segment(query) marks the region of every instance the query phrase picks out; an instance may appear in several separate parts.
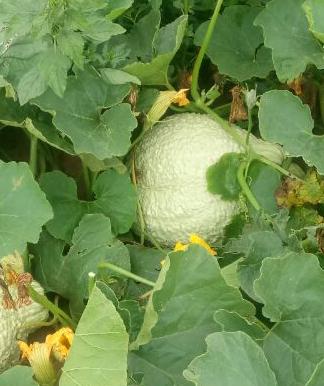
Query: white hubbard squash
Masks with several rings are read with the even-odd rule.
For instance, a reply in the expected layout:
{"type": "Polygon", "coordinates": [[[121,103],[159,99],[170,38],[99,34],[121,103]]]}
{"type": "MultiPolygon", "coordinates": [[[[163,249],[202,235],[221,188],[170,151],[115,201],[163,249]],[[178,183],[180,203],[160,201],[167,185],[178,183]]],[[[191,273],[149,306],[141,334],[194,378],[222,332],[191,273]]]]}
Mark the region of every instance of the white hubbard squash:
{"type": "MultiPolygon", "coordinates": [[[[38,323],[44,321],[48,318],[48,311],[39,304],[29,299],[29,303],[20,303],[18,297],[18,292],[16,284],[7,285],[11,299],[15,305],[15,308],[8,308],[7,303],[3,301],[5,294],[2,288],[0,288],[0,373],[17,363],[19,359],[19,352],[17,340],[26,340],[28,335],[34,330],[35,323],[38,323]]],[[[31,285],[38,293],[42,294],[44,293],[43,289],[36,281],[32,281],[31,285]]]]}
{"type": "MultiPolygon", "coordinates": [[[[171,116],[165,119],[148,130],[135,150],[135,170],[139,200],[145,227],[145,231],[163,246],[172,246],[178,241],[187,242],[190,233],[196,233],[211,243],[218,239],[239,209],[238,203],[225,201],[219,196],[207,192],[206,169],[218,161],[224,153],[235,152],[242,152],[242,148],[220,125],[207,115],[191,113],[184,113],[171,116]]],[[[251,135],[250,140],[251,145],[255,152],[262,154],[277,163],[281,163],[283,159],[283,153],[280,147],[261,140],[251,135]]],[[[236,127],[237,132],[244,138],[246,131],[236,127]]],[[[135,229],[140,230],[140,219],[138,218],[135,229]]]]}

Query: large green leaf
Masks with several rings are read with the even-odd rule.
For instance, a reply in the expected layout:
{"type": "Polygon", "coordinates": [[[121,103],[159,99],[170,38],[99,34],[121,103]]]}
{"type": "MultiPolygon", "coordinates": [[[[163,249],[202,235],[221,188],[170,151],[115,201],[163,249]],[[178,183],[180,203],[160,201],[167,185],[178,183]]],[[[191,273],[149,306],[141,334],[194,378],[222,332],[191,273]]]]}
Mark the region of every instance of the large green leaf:
{"type": "Polygon", "coordinates": [[[155,55],[150,62],[146,63],[140,62],[135,62],[124,67],[123,70],[139,78],[144,85],[168,85],[168,79],[167,74],[170,63],[178,50],[181,44],[185,31],[187,23],[187,16],[181,16],[173,22],[161,28],[155,37],[153,50],[154,48],[155,55]]]}
{"type": "Polygon", "coordinates": [[[53,115],[53,122],[57,129],[70,138],[74,145],[75,150],[78,154],[83,153],[90,153],[101,159],[124,155],[129,150],[131,132],[136,127],[137,123],[129,105],[125,103],[120,103],[128,93],[130,89],[130,85],[112,85],[105,82],[98,74],[88,71],[84,71],[77,76],[73,76],[69,78],[66,90],[63,98],[59,98],[53,92],[48,91],[40,98],[33,100],[34,104],[38,105],[41,109],[50,113],[53,115]]]}
{"type": "Polygon", "coordinates": [[[141,345],[138,351],[134,351],[130,358],[132,373],[144,373],[144,384],[160,386],[188,385],[187,381],[183,378],[182,373],[192,359],[205,351],[205,344],[204,340],[207,334],[215,331],[219,328],[213,318],[214,312],[219,309],[225,309],[235,311],[244,316],[254,315],[254,307],[242,298],[238,289],[227,285],[221,274],[217,260],[202,248],[193,245],[185,252],[172,253],[165,263],[158,279],[152,298],[147,307],[143,326],[136,343],[141,345]]]}
{"type": "Polygon", "coordinates": [[[207,352],[192,361],[183,375],[197,386],[222,386],[226,385],[230,386],[234,385],[259,386],[276,386],[278,385],[274,374],[270,368],[262,350],[249,336],[242,332],[218,332],[208,335],[206,339],[207,345],[207,352]]]}
{"type": "Polygon", "coordinates": [[[79,311],[82,307],[83,299],[87,297],[88,293],[88,276],[89,272],[98,272],[98,263],[109,261],[129,271],[130,267],[129,257],[127,249],[120,241],[114,238],[110,228],[110,222],[108,218],[100,214],[84,215],[75,231],[72,240],[72,245],[66,253],[64,241],[55,239],[45,232],[42,233],[39,243],[34,249],[35,258],[34,263],[34,268],[35,278],[43,285],[46,290],[55,292],[65,297],[71,301],[73,307],[79,311]]]}
{"type": "Polygon", "coordinates": [[[27,0],[23,2],[18,0],[6,1],[2,0],[0,3],[0,24],[6,26],[4,39],[10,39],[14,37],[27,35],[33,28],[37,29],[42,25],[46,24],[46,15],[45,11],[47,4],[47,0],[27,0]]]}
{"type": "Polygon", "coordinates": [[[95,201],[82,201],[78,199],[77,192],[77,186],[74,180],[59,171],[56,171],[43,174],[40,180],[40,186],[45,193],[54,210],[54,218],[47,225],[47,230],[55,237],[69,242],[70,241],[75,228],[85,213],[101,213],[109,217],[115,234],[126,233],[130,228],[135,219],[136,207],[136,194],[134,189],[127,174],[120,175],[114,170],[109,170],[101,173],[95,182],[93,189],[95,196],[95,201]]]}
{"type": "Polygon", "coordinates": [[[28,242],[37,243],[41,228],[53,215],[51,207],[33,177],[28,165],[24,163],[17,163],[13,162],[7,163],[0,162],[0,177],[1,181],[0,188],[0,257],[12,253],[16,250],[22,252],[28,242]]]}
{"type": "Polygon", "coordinates": [[[324,69],[324,48],[318,43],[309,30],[306,17],[302,7],[304,0],[273,0],[268,2],[265,9],[256,17],[255,24],[263,28],[265,43],[266,46],[272,49],[272,53],[274,65],[279,80],[283,82],[295,79],[304,72],[308,64],[313,64],[320,69],[324,69]]]}
{"type": "Polygon", "coordinates": [[[57,148],[71,154],[74,154],[73,146],[71,144],[67,139],[62,137],[59,131],[52,124],[50,115],[41,111],[34,106],[27,105],[23,106],[19,106],[19,103],[10,98],[5,97],[5,91],[4,89],[0,91],[0,122],[6,125],[24,128],[28,130],[32,135],[56,148],[57,148]]]}
{"type": "Polygon", "coordinates": [[[31,367],[17,365],[9,369],[0,375],[0,386],[37,386],[38,384],[33,378],[33,371],[31,367]]]}
{"type": "Polygon", "coordinates": [[[111,301],[107,299],[97,287],[94,287],[85,310],[77,327],[69,355],[62,370],[62,375],[60,381],[60,386],[73,386],[77,385],[82,386],[94,385],[99,386],[127,386],[127,364],[128,342],[128,335],[122,320],[111,301]]]}
{"type": "Polygon", "coordinates": [[[324,4],[322,0],[307,0],[303,3],[303,7],[306,13],[307,18],[309,23],[309,28],[316,38],[320,40],[324,44],[324,4]]]}
{"type": "Polygon", "coordinates": [[[259,124],[262,137],[266,140],[273,142],[280,143],[291,156],[302,156],[308,165],[315,166],[320,174],[324,174],[324,137],[312,133],[314,123],[309,106],[303,104],[299,98],[288,91],[278,90],[273,90],[263,94],[260,101],[259,118],[259,124]]]}
{"type": "Polygon", "coordinates": [[[131,5],[131,1],[115,1],[107,3],[107,1],[91,1],[83,2],[77,1],[61,2],[63,1],[27,0],[23,4],[16,0],[9,2],[1,0],[0,5],[0,42],[7,42],[2,49],[3,56],[0,61],[0,71],[16,90],[21,104],[41,95],[50,87],[57,96],[62,97],[66,87],[67,75],[73,62],[82,70],[85,62],[84,47],[89,45],[89,40],[94,46],[109,40],[112,36],[122,34],[126,30],[118,24],[112,22],[112,19],[118,16],[131,5]],[[31,47],[33,47],[33,52],[31,55],[31,47]]]}
{"type": "Polygon", "coordinates": [[[6,52],[1,64],[4,69],[8,67],[8,72],[4,74],[6,79],[14,86],[17,92],[20,104],[23,105],[31,99],[41,95],[50,87],[57,96],[62,97],[66,86],[67,76],[67,72],[71,65],[71,61],[53,46],[53,42],[48,37],[38,41],[24,38],[13,42],[6,52]],[[31,55],[31,47],[33,51],[31,55]]]}
{"type": "MultiPolygon", "coordinates": [[[[273,68],[271,54],[271,50],[263,46],[263,38],[261,29],[253,25],[254,20],[262,8],[242,5],[236,5],[225,8],[225,10],[218,20],[212,36],[211,42],[207,50],[207,54],[215,65],[217,65],[221,73],[228,75],[240,81],[244,81],[253,77],[265,78],[273,68]]],[[[208,26],[209,22],[204,22],[198,29],[195,36],[195,44],[200,46],[202,42],[208,26]]]]}
{"type": "Polygon", "coordinates": [[[248,231],[244,234],[237,241],[232,243],[232,250],[240,253],[244,253],[245,257],[242,262],[239,263],[238,268],[238,273],[242,289],[252,298],[256,300],[259,300],[256,295],[253,287],[255,279],[259,278],[261,265],[264,258],[279,255],[284,249],[283,242],[277,233],[269,230],[262,230],[251,232],[248,231]]]}
{"type": "Polygon", "coordinates": [[[284,255],[266,258],[263,262],[261,270],[261,276],[254,283],[255,292],[265,305],[262,313],[276,323],[264,340],[264,350],[271,367],[275,371],[279,386],[302,386],[309,380],[318,363],[324,358],[324,331],[322,327],[324,322],[324,306],[323,302],[324,280],[324,273],[316,256],[311,254],[290,252],[284,255]]]}
{"type": "Polygon", "coordinates": [[[103,213],[111,219],[112,227],[115,234],[126,233],[130,228],[135,220],[136,212],[137,200],[135,191],[128,174],[120,174],[113,170],[107,170],[99,175],[94,184],[93,189],[96,199],[89,208],[95,212],[103,213]]]}

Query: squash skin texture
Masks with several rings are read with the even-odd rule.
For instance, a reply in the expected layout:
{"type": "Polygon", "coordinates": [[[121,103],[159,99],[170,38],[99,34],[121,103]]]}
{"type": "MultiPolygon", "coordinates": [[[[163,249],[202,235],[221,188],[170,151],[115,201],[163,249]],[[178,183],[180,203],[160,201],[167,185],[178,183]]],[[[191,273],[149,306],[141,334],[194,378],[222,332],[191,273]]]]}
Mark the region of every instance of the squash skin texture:
{"type": "MultiPolygon", "coordinates": [[[[18,363],[20,354],[17,342],[17,340],[26,340],[28,336],[34,329],[30,324],[38,323],[47,320],[48,316],[48,311],[39,304],[33,301],[29,304],[23,304],[18,306],[18,293],[16,285],[13,284],[8,287],[12,300],[16,303],[16,309],[11,308],[11,309],[4,308],[2,301],[3,293],[0,297],[0,374],[12,366],[18,363]]],[[[31,284],[34,289],[40,294],[44,294],[44,291],[38,282],[34,281],[31,284]]]]}
{"type": "Polygon", "coordinates": [[[16,337],[17,331],[19,324],[16,314],[16,310],[6,310],[0,307],[0,374],[4,371],[9,367],[17,362],[19,358],[19,349],[16,341],[16,337]]]}
{"type": "MultiPolygon", "coordinates": [[[[190,113],[185,113],[171,116],[149,129],[135,150],[135,170],[139,200],[145,225],[145,231],[163,246],[172,246],[178,241],[187,242],[191,233],[196,233],[210,243],[215,241],[222,236],[224,229],[231,221],[234,215],[239,212],[239,203],[231,201],[224,201],[220,196],[211,194],[207,189],[206,172],[208,167],[218,161],[223,154],[231,152],[241,152],[241,146],[231,138],[218,123],[206,115],[190,113]]],[[[139,218],[135,228],[139,230],[139,218]]]]}

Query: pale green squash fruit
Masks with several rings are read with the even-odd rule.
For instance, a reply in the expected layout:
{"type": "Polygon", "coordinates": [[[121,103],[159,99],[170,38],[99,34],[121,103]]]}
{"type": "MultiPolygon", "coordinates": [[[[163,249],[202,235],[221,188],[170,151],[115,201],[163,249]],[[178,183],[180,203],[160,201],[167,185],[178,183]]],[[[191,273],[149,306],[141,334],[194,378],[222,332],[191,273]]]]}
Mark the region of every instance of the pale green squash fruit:
{"type": "MultiPolygon", "coordinates": [[[[190,234],[195,233],[212,243],[222,236],[224,229],[231,221],[234,215],[241,209],[236,201],[224,201],[220,196],[211,194],[207,189],[206,172],[209,166],[217,162],[224,154],[232,152],[242,152],[242,147],[224,130],[222,126],[207,115],[190,113],[174,115],[165,119],[148,130],[135,150],[134,157],[138,196],[146,232],[163,246],[172,246],[178,241],[187,242],[190,234]]],[[[277,163],[281,163],[283,159],[283,153],[280,147],[252,136],[249,140],[254,151],[263,155],[277,163]]],[[[246,132],[236,126],[237,133],[244,139],[246,132]]],[[[138,218],[135,228],[138,232],[140,228],[140,218],[138,218]]]]}
{"type": "MultiPolygon", "coordinates": [[[[35,328],[35,324],[44,321],[48,318],[48,311],[39,304],[33,301],[29,304],[21,304],[18,300],[18,291],[16,285],[8,285],[8,289],[12,300],[15,304],[16,308],[8,308],[3,300],[4,292],[0,287],[0,373],[17,363],[19,359],[19,351],[17,341],[20,340],[26,340],[28,336],[35,328]]],[[[38,293],[43,294],[44,292],[42,287],[35,280],[30,284],[38,293]]]]}

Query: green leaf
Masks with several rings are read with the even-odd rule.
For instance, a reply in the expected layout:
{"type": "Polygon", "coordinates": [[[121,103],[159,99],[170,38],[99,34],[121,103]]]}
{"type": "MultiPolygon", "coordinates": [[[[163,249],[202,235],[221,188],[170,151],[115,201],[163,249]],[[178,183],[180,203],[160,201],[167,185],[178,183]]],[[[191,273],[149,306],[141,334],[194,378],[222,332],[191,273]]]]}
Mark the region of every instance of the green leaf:
{"type": "Polygon", "coordinates": [[[249,168],[248,175],[248,179],[250,182],[250,188],[252,192],[264,211],[270,214],[275,213],[278,209],[276,201],[275,194],[281,182],[281,175],[278,171],[267,165],[263,164],[259,162],[254,162],[249,168]]]}
{"type": "Polygon", "coordinates": [[[85,213],[101,213],[109,217],[115,234],[126,233],[130,228],[135,219],[136,209],[136,194],[130,180],[129,176],[125,174],[122,175],[113,170],[107,170],[99,175],[93,187],[95,196],[95,200],[91,202],[82,201],[77,198],[77,186],[74,180],[59,171],[50,172],[42,175],[40,181],[40,186],[45,193],[54,210],[54,218],[47,225],[47,230],[55,237],[69,242],[70,241],[75,228],[85,213]]]}
{"type": "Polygon", "coordinates": [[[159,11],[152,10],[146,15],[139,20],[130,31],[128,34],[123,36],[121,40],[122,42],[126,43],[126,47],[130,50],[130,54],[131,59],[136,60],[140,58],[142,62],[147,62],[151,60],[153,53],[153,46],[155,37],[157,32],[158,32],[161,18],[159,11]]]}
{"type": "Polygon", "coordinates": [[[257,343],[262,344],[265,337],[269,330],[258,321],[258,319],[249,317],[250,318],[245,318],[235,312],[231,312],[226,310],[219,310],[215,312],[214,317],[215,322],[220,326],[220,331],[232,332],[241,331],[248,335],[257,343]]]}
{"type": "MultiPolygon", "coordinates": [[[[216,26],[213,33],[211,42],[207,50],[207,54],[213,63],[217,65],[221,73],[228,75],[240,81],[248,80],[253,77],[265,78],[273,68],[271,50],[263,46],[263,38],[261,28],[253,25],[253,21],[262,9],[261,7],[253,7],[242,5],[236,5],[225,8],[223,14],[219,16],[216,26]]],[[[196,32],[194,41],[197,46],[201,45],[208,26],[209,22],[204,22],[196,32]]]]}
{"type": "Polygon", "coordinates": [[[84,66],[84,58],[83,53],[84,45],[84,41],[82,37],[79,33],[73,31],[61,29],[56,38],[57,47],[62,53],[62,54],[66,56],[71,60],[82,70],[84,66]]]}
{"type": "Polygon", "coordinates": [[[33,371],[31,367],[17,365],[7,370],[3,373],[0,376],[0,386],[37,386],[38,384],[33,378],[33,371]]]}
{"type": "Polygon", "coordinates": [[[323,292],[324,288],[324,273],[316,256],[311,254],[290,252],[285,254],[267,258],[263,261],[260,278],[255,281],[254,288],[256,293],[265,305],[262,313],[276,323],[264,340],[264,350],[271,367],[275,371],[279,385],[286,386],[304,385],[313,373],[317,365],[324,357],[324,332],[321,327],[324,322],[323,292]]]}
{"type": "Polygon", "coordinates": [[[210,386],[239,385],[260,386],[260,385],[271,386],[276,386],[278,385],[274,374],[270,368],[262,350],[249,336],[241,332],[217,332],[207,336],[206,340],[207,344],[207,352],[193,360],[190,364],[188,370],[184,371],[184,376],[190,381],[194,383],[198,386],[210,386]]]}
{"type": "Polygon", "coordinates": [[[54,215],[53,219],[46,224],[47,231],[56,238],[70,242],[72,238],[75,229],[79,223],[83,215],[87,213],[87,203],[85,202],[79,201],[77,194],[77,186],[74,180],[59,171],[52,171],[54,172],[44,173],[40,179],[40,187],[45,193],[47,198],[51,204],[53,209],[54,215]]]}
{"type": "Polygon", "coordinates": [[[315,166],[320,174],[324,174],[324,136],[313,135],[312,131],[314,126],[314,122],[312,118],[310,109],[308,105],[304,105],[300,99],[289,91],[279,90],[273,90],[263,94],[260,101],[259,118],[259,125],[261,134],[264,139],[273,142],[280,143],[291,156],[302,156],[306,163],[311,166],[315,166]]]}
{"type": "Polygon", "coordinates": [[[28,242],[37,243],[41,228],[53,215],[52,210],[43,193],[34,179],[28,165],[24,163],[17,163],[13,162],[7,163],[0,162],[0,174],[1,178],[0,191],[0,257],[12,253],[16,250],[22,252],[28,242]]]}
{"type": "Polygon", "coordinates": [[[119,17],[120,16],[128,9],[132,6],[134,0],[110,0],[108,4],[108,6],[106,10],[108,13],[107,18],[108,16],[109,20],[113,20],[119,17]]]}
{"type": "Polygon", "coordinates": [[[104,79],[109,83],[115,85],[123,84],[132,83],[139,85],[141,84],[140,80],[136,77],[129,74],[123,71],[115,69],[107,68],[105,68],[100,70],[100,72],[103,78],[104,79]]]}
{"type": "Polygon", "coordinates": [[[27,0],[23,2],[16,0],[9,1],[11,2],[3,1],[0,2],[0,24],[7,27],[6,32],[5,38],[8,39],[19,36],[25,35],[29,33],[35,25],[39,25],[43,23],[46,25],[46,19],[44,13],[47,4],[47,0],[27,0]]]}
{"type": "Polygon", "coordinates": [[[227,285],[221,274],[217,260],[201,247],[193,245],[185,252],[173,253],[167,258],[153,292],[152,298],[147,306],[143,326],[136,343],[141,345],[138,351],[134,351],[130,357],[131,369],[133,373],[144,372],[143,384],[160,386],[178,385],[176,386],[189,385],[182,375],[183,371],[194,357],[203,353],[205,349],[205,344],[204,340],[207,334],[215,331],[217,327],[213,319],[214,312],[219,309],[225,309],[235,311],[244,316],[253,315],[254,311],[253,306],[242,298],[238,289],[227,285]]]}
{"type": "Polygon", "coordinates": [[[304,72],[308,64],[313,64],[320,69],[324,69],[324,50],[309,31],[306,17],[302,7],[304,0],[273,0],[267,3],[266,7],[257,17],[255,21],[255,25],[261,26],[263,29],[266,46],[272,49],[272,54],[274,66],[278,77],[281,82],[291,81],[304,72]]]}
{"type": "Polygon", "coordinates": [[[173,22],[160,29],[159,33],[156,36],[154,42],[154,49],[157,53],[149,63],[138,62],[127,65],[122,69],[125,71],[139,78],[143,85],[168,85],[168,81],[167,74],[170,63],[178,50],[181,44],[185,31],[187,23],[187,16],[181,16],[173,22]]]}
{"type": "Polygon", "coordinates": [[[71,61],[59,51],[55,49],[52,42],[46,41],[37,43],[37,41],[34,42],[34,48],[36,52],[33,56],[27,57],[23,60],[13,52],[19,47],[20,51],[19,55],[23,52],[28,53],[31,43],[28,41],[18,41],[9,48],[6,54],[10,59],[6,61],[10,72],[7,80],[13,84],[17,92],[20,104],[23,105],[32,99],[41,95],[50,87],[57,96],[62,97],[65,90],[67,78],[67,72],[71,65],[71,61]]]}
{"type": "Polygon", "coordinates": [[[115,234],[125,233],[129,230],[135,219],[137,202],[136,194],[128,175],[122,175],[113,170],[107,170],[99,175],[95,183],[93,188],[96,198],[92,205],[92,210],[101,213],[103,213],[111,219],[112,227],[115,234]]]}
{"type": "Polygon", "coordinates": [[[234,201],[238,200],[241,190],[241,188],[237,178],[237,172],[240,165],[242,161],[242,155],[238,153],[225,153],[216,164],[212,165],[208,168],[206,173],[207,183],[207,188],[210,193],[215,194],[221,195],[222,199],[229,201],[234,201]]]}
{"type": "Polygon", "coordinates": [[[80,29],[85,37],[91,39],[97,43],[97,44],[102,43],[108,40],[113,36],[121,34],[125,32],[125,29],[118,24],[114,23],[98,14],[90,12],[87,14],[85,14],[83,19],[81,19],[81,15],[77,12],[74,19],[76,29],[80,29]]]}
{"type": "Polygon", "coordinates": [[[89,272],[97,273],[97,267],[99,263],[108,261],[128,270],[130,269],[129,257],[127,249],[119,240],[115,239],[111,231],[109,219],[100,214],[85,215],[80,222],[73,235],[71,248],[66,253],[65,242],[55,239],[46,232],[42,233],[39,243],[34,249],[35,258],[34,265],[35,278],[43,285],[46,290],[55,292],[70,300],[72,306],[75,312],[82,311],[83,303],[83,299],[88,297],[88,276],[89,272]]]}
{"type": "Polygon", "coordinates": [[[310,30],[317,39],[324,43],[324,3],[320,0],[306,0],[303,4],[303,8],[306,14],[308,21],[310,30]]]}
{"type": "Polygon", "coordinates": [[[251,232],[248,230],[237,240],[232,242],[232,251],[243,253],[245,257],[242,262],[239,263],[238,272],[242,289],[253,299],[259,301],[259,300],[255,293],[253,286],[255,281],[260,275],[260,271],[263,259],[267,257],[275,256],[281,253],[284,249],[283,242],[277,233],[270,231],[257,231],[251,232]]]}
{"type": "Polygon", "coordinates": [[[85,310],[81,318],[75,333],[71,350],[62,370],[62,375],[60,381],[60,386],[73,386],[77,385],[82,386],[92,385],[103,386],[127,386],[127,364],[128,342],[128,335],[122,320],[115,308],[112,302],[107,299],[97,287],[94,287],[85,310]]]}
{"type": "Polygon", "coordinates": [[[88,71],[84,71],[76,77],[70,77],[63,98],[59,98],[53,92],[48,91],[40,98],[33,100],[33,103],[54,116],[53,122],[57,129],[70,138],[74,145],[75,150],[78,154],[83,153],[90,153],[101,159],[124,155],[126,154],[130,145],[130,138],[132,130],[136,127],[137,122],[131,110],[130,105],[124,103],[120,103],[129,92],[129,85],[110,85],[104,81],[101,77],[93,72],[88,71]]]}
{"type": "Polygon", "coordinates": [[[10,98],[5,97],[5,90],[0,90],[0,122],[9,126],[19,127],[27,129],[29,132],[40,140],[47,143],[56,148],[64,151],[70,154],[74,154],[73,146],[71,144],[67,139],[62,137],[56,128],[52,124],[50,115],[41,111],[37,108],[29,105],[20,106],[19,103],[10,98]]]}
{"type": "Polygon", "coordinates": [[[100,160],[98,159],[94,156],[90,154],[81,154],[80,157],[85,166],[86,166],[93,172],[100,172],[105,170],[112,169],[111,168],[115,170],[120,174],[124,174],[128,171],[126,166],[119,158],[115,157],[108,159],[100,160]]]}

